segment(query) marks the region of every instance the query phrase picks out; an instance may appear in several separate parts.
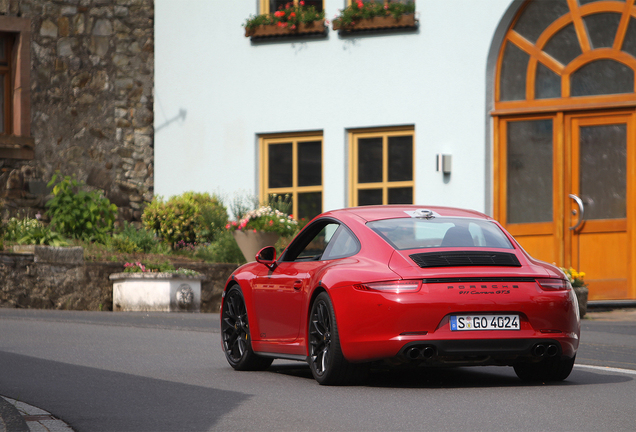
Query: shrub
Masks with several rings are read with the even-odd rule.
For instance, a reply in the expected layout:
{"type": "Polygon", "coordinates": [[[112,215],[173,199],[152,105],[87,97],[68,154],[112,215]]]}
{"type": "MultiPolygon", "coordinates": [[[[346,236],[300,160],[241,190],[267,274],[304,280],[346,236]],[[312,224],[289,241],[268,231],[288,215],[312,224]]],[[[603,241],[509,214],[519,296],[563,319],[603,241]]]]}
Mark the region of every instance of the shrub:
{"type": "Polygon", "coordinates": [[[12,216],[7,223],[4,228],[4,239],[8,241],[15,242],[22,238],[26,235],[32,230],[42,227],[42,224],[39,220],[30,218],[18,219],[12,216]]]}
{"type": "Polygon", "coordinates": [[[52,224],[56,230],[70,237],[89,241],[94,240],[103,242],[108,234],[112,229],[117,213],[117,207],[98,191],[87,192],[81,189],[85,185],[73,177],[65,176],[58,181],[60,172],[56,172],[48,184],[49,188],[54,185],[53,190],[54,197],[46,203],[48,213],[52,224]]]}
{"type": "Polygon", "coordinates": [[[136,227],[125,222],[122,231],[113,236],[112,243],[113,247],[118,251],[124,253],[149,253],[157,246],[158,241],[153,233],[148,231],[144,228],[138,229],[136,227]]]}
{"type": "Polygon", "coordinates": [[[208,262],[227,263],[231,263],[240,264],[245,263],[245,259],[241,251],[233,237],[232,233],[228,231],[225,231],[217,237],[216,241],[206,246],[201,246],[195,251],[195,256],[208,262]]]}
{"type": "Polygon", "coordinates": [[[157,233],[163,240],[174,248],[177,242],[190,243],[212,241],[222,230],[227,220],[227,212],[225,208],[217,198],[204,193],[187,192],[179,196],[173,196],[165,203],[161,197],[157,197],[146,207],[142,216],[143,224],[147,230],[157,233]]]}
{"type": "Polygon", "coordinates": [[[68,244],[62,235],[53,231],[48,227],[42,225],[29,229],[18,241],[19,244],[48,245],[57,247],[69,245],[68,244]]]}

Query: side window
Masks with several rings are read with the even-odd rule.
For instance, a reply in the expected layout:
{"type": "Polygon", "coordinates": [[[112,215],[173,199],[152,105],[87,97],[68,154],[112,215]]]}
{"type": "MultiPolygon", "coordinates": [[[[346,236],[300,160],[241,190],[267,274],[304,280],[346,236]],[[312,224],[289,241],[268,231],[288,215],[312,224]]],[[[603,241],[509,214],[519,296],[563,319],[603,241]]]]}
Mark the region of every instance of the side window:
{"type": "Polygon", "coordinates": [[[360,243],[353,233],[343,225],[341,225],[335,234],[323,256],[322,260],[328,260],[342,258],[354,255],[360,250],[360,243]]]}
{"type": "Polygon", "coordinates": [[[320,260],[333,238],[340,224],[334,221],[328,220],[320,220],[315,222],[310,226],[305,229],[302,235],[296,238],[286,251],[281,260],[286,262],[295,261],[303,261],[320,260]]]}

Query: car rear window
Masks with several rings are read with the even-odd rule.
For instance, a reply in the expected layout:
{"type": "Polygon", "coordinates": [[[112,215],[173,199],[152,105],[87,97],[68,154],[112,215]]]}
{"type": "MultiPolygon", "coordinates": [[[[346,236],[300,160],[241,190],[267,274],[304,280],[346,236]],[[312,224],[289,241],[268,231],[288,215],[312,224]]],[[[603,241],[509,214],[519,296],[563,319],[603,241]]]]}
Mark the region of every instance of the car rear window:
{"type": "Polygon", "coordinates": [[[476,247],[514,249],[512,245],[501,229],[495,224],[486,220],[459,218],[444,218],[438,217],[429,219],[408,217],[382,220],[368,222],[367,226],[382,237],[397,250],[429,248],[455,248],[476,247]]]}

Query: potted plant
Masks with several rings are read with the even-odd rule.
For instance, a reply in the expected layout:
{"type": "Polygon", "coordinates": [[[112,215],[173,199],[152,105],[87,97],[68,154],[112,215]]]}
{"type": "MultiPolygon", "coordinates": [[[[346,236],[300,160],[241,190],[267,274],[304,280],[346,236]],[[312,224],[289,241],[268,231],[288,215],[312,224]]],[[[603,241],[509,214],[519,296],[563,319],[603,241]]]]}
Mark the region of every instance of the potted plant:
{"type": "Polygon", "coordinates": [[[351,5],[340,11],[340,14],[333,19],[333,29],[343,32],[350,32],[364,30],[374,30],[394,28],[414,28],[418,25],[415,16],[415,5],[412,1],[405,3],[379,0],[368,2],[364,2],[360,0],[352,0],[351,5]]]}
{"type": "Polygon", "coordinates": [[[587,285],[584,281],[585,273],[583,272],[579,272],[572,268],[567,269],[562,267],[561,270],[563,271],[570,282],[577,297],[579,308],[581,318],[584,317],[587,311],[587,304],[589,291],[587,285]]]}
{"type": "Polygon", "coordinates": [[[134,311],[199,312],[201,301],[201,282],[206,276],[193,270],[181,268],[175,270],[171,264],[164,264],[156,266],[145,265],[140,262],[124,263],[124,272],[112,274],[108,278],[113,281],[113,311],[134,311]]]}
{"type": "Polygon", "coordinates": [[[294,233],[298,226],[298,222],[291,216],[269,206],[261,206],[260,208],[247,212],[240,220],[230,222],[225,227],[232,232],[237,243],[247,261],[249,262],[254,260],[259,250],[266,246],[274,246],[280,236],[288,236],[294,233]]]}
{"type": "Polygon", "coordinates": [[[291,1],[272,14],[262,14],[249,17],[244,24],[246,37],[256,38],[278,36],[294,36],[306,34],[324,34],[326,30],[324,16],[324,12],[317,12],[314,6],[305,6],[305,1],[300,1],[298,5],[294,5],[291,1]]]}

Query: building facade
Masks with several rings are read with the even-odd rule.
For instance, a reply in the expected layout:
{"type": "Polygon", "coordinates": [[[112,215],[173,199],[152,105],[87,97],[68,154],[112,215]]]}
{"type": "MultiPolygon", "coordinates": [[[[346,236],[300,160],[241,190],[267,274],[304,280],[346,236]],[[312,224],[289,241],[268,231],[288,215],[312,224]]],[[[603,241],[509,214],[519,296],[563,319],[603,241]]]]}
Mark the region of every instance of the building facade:
{"type": "Polygon", "coordinates": [[[51,189],[46,186],[55,171],[59,170],[63,175],[75,175],[91,188],[99,189],[119,207],[121,219],[139,220],[144,203],[151,201],[153,194],[153,170],[154,4],[152,0],[0,0],[0,208],[3,220],[11,216],[33,216],[39,212],[44,214],[44,206],[51,189]]]}
{"type": "MultiPolygon", "coordinates": [[[[636,298],[636,218],[634,201],[636,188],[636,80],[636,11],[633,0],[490,0],[482,2],[418,0],[416,4],[417,26],[352,32],[336,31],[331,24],[324,33],[266,38],[246,37],[241,26],[249,16],[277,9],[277,1],[212,2],[200,0],[156,0],[155,156],[157,193],[170,196],[192,188],[219,193],[227,198],[246,191],[265,199],[273,193],[293,195],[295,215],[305,217],[334,208],[370,204],[405,203],[458,206],[482,211],[498,218],[534,257],[586,272],[592,300],[636,298]]],[[[351,0],[326,0],[316,3],[331,21],[351,0]]]]}

